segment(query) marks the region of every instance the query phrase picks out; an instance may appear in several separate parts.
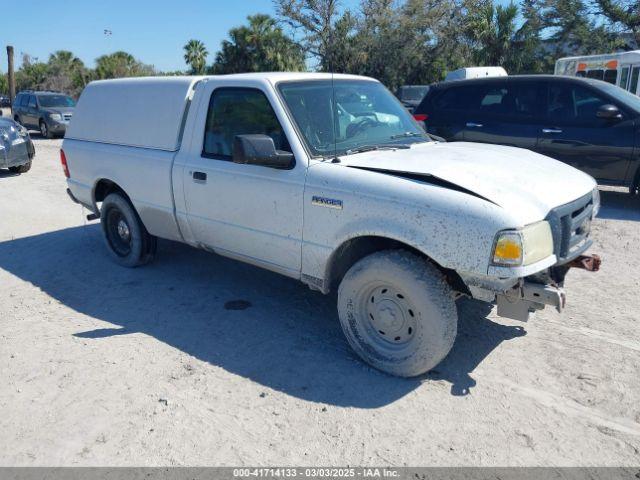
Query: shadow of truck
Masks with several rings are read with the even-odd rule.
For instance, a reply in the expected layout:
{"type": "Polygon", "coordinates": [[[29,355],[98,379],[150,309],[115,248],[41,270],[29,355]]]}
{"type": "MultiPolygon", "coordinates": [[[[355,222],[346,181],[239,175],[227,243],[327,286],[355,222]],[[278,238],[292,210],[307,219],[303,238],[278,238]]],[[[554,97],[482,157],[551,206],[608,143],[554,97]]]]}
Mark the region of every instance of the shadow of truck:
{"type": "Polygon", "coordinates": [[[107,344],[112,336],[141,332],[199,359],[268,387],[305,400],[343,406],[375,408],[388,404],[412,391],[429,379],[445,380],[452,383],[452,395],[466,395],[475,382],[470,375],[478,364],[503,341],[524,335],[522,327],[503,326],[485,318],[490,309],[486,304],[465,300],[459,305],[460,317],[458,338],[449,356],[432,372],[420,378],[406,379],[392,377],[368,367],[354,355],[343,336],[337,316],[334,295],[325,296],[311,291],[301,283],[258,268],[172,242],[161,242],[158,261],[143,268],[128,269],[117,266],[108,258],[102,242],[99,224],[66,229],[0,243],[0,268],[34,285],[71,309],[115,326],[74,333],[79,337],[107,344]],[[224,308],[229,301],[243,309],[224,308]]]}

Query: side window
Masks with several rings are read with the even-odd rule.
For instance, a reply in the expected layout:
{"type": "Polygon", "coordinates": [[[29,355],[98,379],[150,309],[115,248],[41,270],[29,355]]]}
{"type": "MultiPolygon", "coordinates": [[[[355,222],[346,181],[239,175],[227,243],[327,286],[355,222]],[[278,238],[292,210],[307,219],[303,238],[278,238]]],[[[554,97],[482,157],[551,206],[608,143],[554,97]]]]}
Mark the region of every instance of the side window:
{"type": "Polygon", "coordinates": [[[203,156],[226,159],[231,159],[235,135],[250,134],[264,134],[269,136],[273,139],[276,149],[291,152],[290,147],[283,130],[266,96],[259,90],[247,88],[220,88],[213,91],[209,104],[205,128],[203,151],[203,156]]]}
{"type": "Polygon", "coordinates": [[[14,102],[13,103],[14,107],[22,105],[21,104],[21,103],[23,96],[20,94],[19,94],[14,98],[14,102]]]}
{"type": "Polygon", "coordinates": [[[37,108],[36,97],[32,95],[30,95],[29,98],[28,107],[31,108],[37,108]]]}
{"type": "Polygon", "coordinates": [[[578,85],[562,84],[555,83],[550,86],[547,113],[548,118],[559,122],[563,122],[578,126],[598,126],[603,122],[596,115],[598,109],[603,105],[611,102],[591,90],[578,85]]]}
{"type": "Polygon", "coordinates": [[[614,85],[616,85],[617,79],[617,70],[609,69],[604,71],[604,81],[610,83],[614,85]]]}
{"type": "Polygon", "coordinates": [[[23,95],[21,99],[21,101],[20,106],[25,107],[28,105],[29,99],[29,95],[23,95]]]}
{"type": "Polygon", "coordinates": [[[462,87],[452,87],[446,89],[433,100],[433,106],[434,110],[476,110],[479,104],[479,100],[477,88],[472,86],[464,86],[462,87]]]}
{"type": "Polygon", "coordinates": [[[599,69],[601,70],[590,70],[588,71],[586,77],[594,79],[603,80],[604,76],[604,70],[599,69]]]}
{"type": "Polygon", "coordinates": [[[502,86],[485,88],[481,96],[480,107],[480,112],[517,118],[529,118],[539,115],[541,102],[543,97],[541,93],[543,88],[540,84],[532,83],[513,82],[502,86]]]}
{"type": "Polygon", "coordinates": [[[629,67],[622,67],[619,87],[625,89],[626,89],[628,81],[629,75],[629,67]]]}
{"type": "Polygon", "coordinates": [[[628,87],[628,91],[635,94],[637,92],[638,82],[640,74],[640,66],[634,66],[632,70],[632,72],[630,80],[628,87]]]}

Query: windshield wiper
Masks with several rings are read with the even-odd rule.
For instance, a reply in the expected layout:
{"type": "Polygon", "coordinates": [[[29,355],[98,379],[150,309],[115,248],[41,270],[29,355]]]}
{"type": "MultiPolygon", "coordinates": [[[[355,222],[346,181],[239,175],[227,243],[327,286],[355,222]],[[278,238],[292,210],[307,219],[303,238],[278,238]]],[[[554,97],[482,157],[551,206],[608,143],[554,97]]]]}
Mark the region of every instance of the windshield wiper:
{"type": "Polygon", "coordinates": [[[389,138],[392,139],[407,138],[411,137],[415,137],[417,136],[422,137],[426,134],[423,133],[415,132],[404,132],[404,133],[393,135],[389,138]]]}
{"type": "Polygon", "coordinates": [[[409,145],[399,144],[380,144],[376,145],[366,145],[346,150],[344,154],[348,155],[356,153],[360,153],[377,150],[388,150],[405,149],[409,149],[410,147],[409,145]]]}

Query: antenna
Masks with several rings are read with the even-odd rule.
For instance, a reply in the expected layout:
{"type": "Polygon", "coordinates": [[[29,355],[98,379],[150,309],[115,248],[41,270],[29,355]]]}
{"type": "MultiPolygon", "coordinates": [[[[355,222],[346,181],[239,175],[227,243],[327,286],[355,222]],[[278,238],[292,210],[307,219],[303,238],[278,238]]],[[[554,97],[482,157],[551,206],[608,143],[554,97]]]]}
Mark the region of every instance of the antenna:
{"type": "Polygon", "coordinates": [[[330,49],[329,65],[331,76],[331,90],[332,94],[331,105],[331,112],[333,136],[334,149],[332,161],[333,163],[337,163],[340,161],[337,156],[337,138],[339,131],[336,124],[338,115],[336,101],[334,78],[334,53],[333,34],[333,30],[330,30],[330,41],[329,39],[330,49]]]}

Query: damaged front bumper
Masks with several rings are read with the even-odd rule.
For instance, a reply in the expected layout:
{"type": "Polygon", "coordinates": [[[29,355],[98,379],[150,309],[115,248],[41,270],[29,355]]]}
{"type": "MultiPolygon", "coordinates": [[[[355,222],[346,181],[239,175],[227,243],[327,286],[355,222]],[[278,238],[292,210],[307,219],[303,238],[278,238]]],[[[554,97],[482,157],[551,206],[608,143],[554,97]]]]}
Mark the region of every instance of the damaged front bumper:
{"type": "Polygon", "coordinates": [[[495,301],[497,305],[497,312],[499,316],[527,322],[531,314],[548,306],[554,307],[558,312],[562,312],[566,303],[566,294],[562,287],[566,274],[570,268],[577,268],[595,272],[600,268],[601,260],[598,255],[582,255],[563,265],[552,267],[543,272],[528,277],[505,280],[496,279],[489,284],[477,281],[468,283],[469,290],[474,298],[486,301],[495,301]]]}

